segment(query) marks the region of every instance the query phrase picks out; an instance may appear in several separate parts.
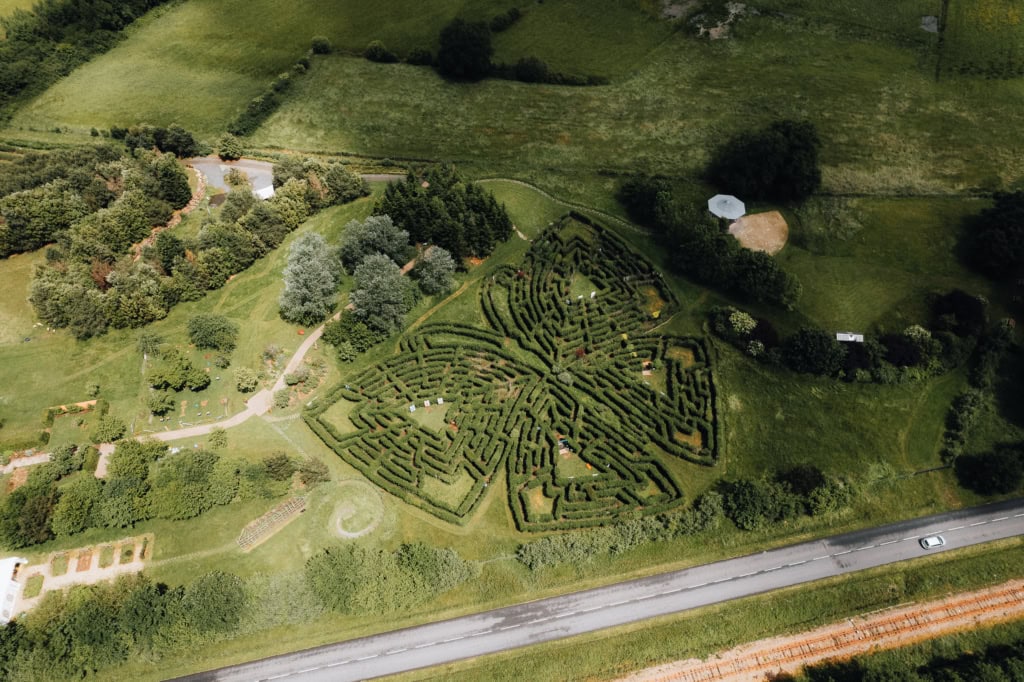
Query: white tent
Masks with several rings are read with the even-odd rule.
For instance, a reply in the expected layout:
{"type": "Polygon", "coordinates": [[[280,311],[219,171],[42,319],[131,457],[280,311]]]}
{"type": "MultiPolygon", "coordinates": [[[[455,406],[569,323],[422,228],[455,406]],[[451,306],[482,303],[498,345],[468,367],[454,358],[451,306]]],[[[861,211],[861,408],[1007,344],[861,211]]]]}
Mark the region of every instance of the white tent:
{"type": "Polygon", "coordinates": [[[709,211],[715,216],[732,220],[742,217],[746,213],[744,203],[734,196],[718,194],[711,198],[708,202],[709,211]]]}

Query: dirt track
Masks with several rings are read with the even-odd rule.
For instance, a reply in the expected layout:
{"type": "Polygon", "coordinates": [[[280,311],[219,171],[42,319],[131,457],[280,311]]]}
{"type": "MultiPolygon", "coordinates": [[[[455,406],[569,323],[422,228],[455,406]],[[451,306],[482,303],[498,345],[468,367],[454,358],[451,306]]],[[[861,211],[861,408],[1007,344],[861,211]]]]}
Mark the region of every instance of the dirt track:
{"type": "Polygon", "coordinates": [[[624,678],[624,682],[693,682],[713,680],[720,682],[762,682],[771,674],[782,672],[795,673],[805,666],[827,660],[846,659],[875,650],[892,649],[963,630],[1024,618],[1024,580],[1014,580],[991,588],[953,596],[943,600],[903,606],[829,625],[797,635],[760,640],[717,654],[705,661],[691,659],[645,669],[624,678]]]}

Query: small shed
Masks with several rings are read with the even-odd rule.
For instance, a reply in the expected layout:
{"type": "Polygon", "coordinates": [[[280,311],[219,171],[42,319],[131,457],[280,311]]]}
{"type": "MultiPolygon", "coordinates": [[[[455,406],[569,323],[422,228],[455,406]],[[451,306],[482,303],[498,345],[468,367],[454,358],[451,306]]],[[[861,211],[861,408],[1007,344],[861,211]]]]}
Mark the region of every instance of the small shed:
{"type": "Polygon", "coordinates": [[[8,557],[0,560],[0,623],[8,623],[13,617],[15,604],[21,589],[21,584],[16,581],[17,572],[19,567],[28,563],[27,559],[18,557],[8,557]]]}
{"type": "Polygon", "coordinates": [[[836,332],[836,340],[842,342],[849,342],[864,343],[864,335],[850,332],[836,332]]]}

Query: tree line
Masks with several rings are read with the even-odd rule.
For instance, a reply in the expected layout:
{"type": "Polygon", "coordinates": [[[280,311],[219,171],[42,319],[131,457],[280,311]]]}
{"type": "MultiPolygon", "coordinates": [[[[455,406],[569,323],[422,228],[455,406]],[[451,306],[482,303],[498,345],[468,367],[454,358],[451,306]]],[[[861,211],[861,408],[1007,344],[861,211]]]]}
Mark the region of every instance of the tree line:
{"type": "Polygon", "coordinates": [[[127,528],[150,518],[181,520],[197,517],[214,507],[245,500],[274,498],[286,493],[296,472],[302,485],[312,486],[327,479],[324,464],[311,460],[295,461],[282,452],[256,462],[223,456],[214,451],[196,448],[172,454],[162,442],[120,441],[110,458],[106,478],[101,480],[92,475],[97,459],[94,449],[72,445],[63,446],[52,451],[50,462],[32,467],[26,484],[11,492],[0,506],[0,542],[13,549],[40,544],[56,537],[68,537],[92,528],[127,528]],[[84,468],[86,475],[73,476],[84,468]]]}
{"type": "Polygon", "coordinates": [[[9,112],[11,103],[17,99],[38,93],[93,57],[108,50],[121,38],[123,29],[151,9],[165,2],[161,0],[40,0],[30,10],[16,9],[0,20],[6,36],[0,43],[0,106],[9,112]]]}

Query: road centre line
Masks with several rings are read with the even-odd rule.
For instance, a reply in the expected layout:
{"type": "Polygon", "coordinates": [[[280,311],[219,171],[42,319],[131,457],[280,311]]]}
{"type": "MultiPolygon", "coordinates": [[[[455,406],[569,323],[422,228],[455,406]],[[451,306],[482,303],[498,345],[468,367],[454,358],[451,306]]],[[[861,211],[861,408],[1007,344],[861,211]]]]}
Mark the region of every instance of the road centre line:
{"type": "Polygon", "coordinates": [[[839,556],[851,553],[851,552],[855,550],[847,550],[845,551],[833,554],[832,556],[839,556]]]}
{"type": "Polygon", "coordinates": [[[408,651],[408,648],[400,648],[402,649],[390,650],[385,652],[384,654],[385,656],[398,654],[403,652],[408,651]]]}
{"type": "Polygon", "coordinates": [[[433,641],[435,642],[426,643],[415,646],[414,649],[418,649],[425,648],[437,645],[438,643],[437,641],[433,641]]]}
{"type": "Polygon", "coordinates": [[[463,635],[465,636],[460,636],[442,640],[442,643],[447,643],[464,639],[467,636],[463,635]]]}
{"type": "Polygon", "coordinates": [[[873,545],[869,546],[865,546],[857,548],[853,550],[852,551],[856,552],[875,548],[878,545],[873,545]]]}
{"type": "Polygon", "coordinates": [[[832,558],[831,557],[831,555],[822,555],[824,556],[815,557],[810,561],[815,561],[832,558]]]}
{"type": "Polygon", "coordinates": [[[942,532],[950,532],[960,530],[964,528],[966,526],[959,526],[957,527],[950,528],[946,531],[939,531],[942,532]]]}
{"type": "Polygon", "coordinates": [[[920,535],[915,535],[913,536],[909,536],[901,539],[901,541],[906,541],[913,540],[917,539],[921,537],[920,535]]]}
{"type": "Polygon", "coordinates": [[[970,524],[970,527],[974,527],[982,525],[989,523],[988,521],[981,521],[970,524]]]}
{"type": "Polygon", "coordinates": [[[1013,515],[1015,516],[1013,517],[1015,518],[1024,517],[1024,512],[1013,515]]]}
{"type": "Polygon", "coordinates": [[[888,541],[881,543],[879,543],[879,547],[888,545],[893,544],[899,542],[898,540],[890,540],[892,541],[888,541]]]}
{"type": "Polygon", "coordinates": [[[1009,517],[1003,516],[1005,517],[1000,517],[992,520],[992,522],[998,522],[1008,520],[1009,517]]]}
{"type": "Polygon", "coordinates": [[[324,667],[327,668],[335,667],[347,664],[351,662],[350,658],[345,660],[339,661],[326,664],[324,667]]]}
{"type": "Polygon", "coordinates": [[[292,673],[299,675],[304,674],[322,669],[323,666],[315,666],[317,667],[312,667],[297,671],[298,672],[292,673]]]}
{"type": "Polygon", "coordinates": [[[376,658],[380,655],[378,654],[374,654],[370,655],[354,659],[356,661],[363,661],[372,659],[376,658]]]}

